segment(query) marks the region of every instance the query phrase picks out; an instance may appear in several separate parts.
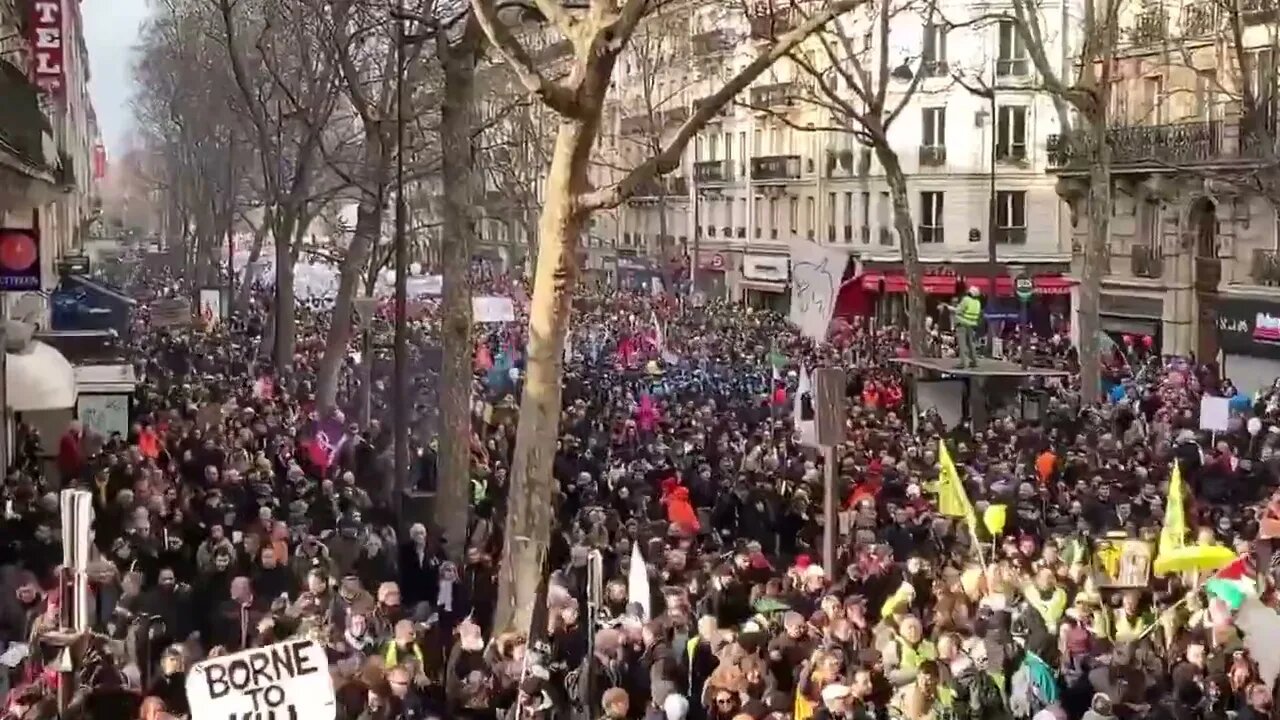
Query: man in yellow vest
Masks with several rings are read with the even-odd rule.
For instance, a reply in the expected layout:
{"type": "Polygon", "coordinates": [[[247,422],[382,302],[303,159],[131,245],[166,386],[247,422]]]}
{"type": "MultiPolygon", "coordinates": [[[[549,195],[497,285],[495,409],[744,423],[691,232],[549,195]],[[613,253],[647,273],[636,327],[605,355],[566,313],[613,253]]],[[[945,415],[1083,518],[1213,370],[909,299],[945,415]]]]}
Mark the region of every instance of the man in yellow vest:
{"type": "Polygon", "coordinates": [[[954,317],[958,348],[959,366],[977,368],[976,341],[977,330],[982,318],[983,309],[980,299],[980,292],[977,287],[970,287],[967,293],[952,309],[954,317]]]}

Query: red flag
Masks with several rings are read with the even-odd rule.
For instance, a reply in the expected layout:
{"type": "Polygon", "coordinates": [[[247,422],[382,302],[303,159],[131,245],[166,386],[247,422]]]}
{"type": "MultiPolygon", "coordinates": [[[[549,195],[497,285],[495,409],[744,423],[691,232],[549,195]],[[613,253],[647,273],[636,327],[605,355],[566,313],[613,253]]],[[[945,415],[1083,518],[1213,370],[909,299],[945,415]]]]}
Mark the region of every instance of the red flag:
{"type": "Polygon", "coordinates": [[[1229,564],[1218,570],[1214,577],[1218,579],[1229,580],[1242,580],[1251,575],[1249,568],[1249,555],[1242,555],[1229,564]]]}

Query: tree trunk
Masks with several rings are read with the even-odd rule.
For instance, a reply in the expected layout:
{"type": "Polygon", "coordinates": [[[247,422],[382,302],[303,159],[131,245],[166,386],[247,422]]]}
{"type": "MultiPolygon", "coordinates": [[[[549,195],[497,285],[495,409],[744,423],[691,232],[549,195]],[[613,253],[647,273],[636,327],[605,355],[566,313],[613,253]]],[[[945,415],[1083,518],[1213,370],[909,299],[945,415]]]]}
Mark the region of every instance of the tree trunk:
{"type": "Polygon", "coordinates": [[[1100,298],[1102,277],[1106,273],[1112,208],[1110,161],[1110,150],[1105,138],[1106,126],[1105,120],[1096,120],[1089,123],[1094,156],[1090,165],[1088,203],[1087,207],[1089,230],[1083,249],[1078,315],[1079,329],[1079,352],[1081,367],[1081,402],[1087,404],[1096,401],[1102,393],[1100,346],[1100,298]]]}
{"type": "Polygon", "coordinates": [[[265,237],[270,228],[271,218],[269,210],[264,217],[261,225],[254,229],[254,235],[249,254],[245,266],[244,274],[232,306],[233,311],[246,308],[253,291],[252,284],[249,280],[249,272],[253,265],[260,259],[265,237]]]}
{"type": "Polygon", "coordinates": [[[503,555],[499,565],[499,590],[494,629],[528,632],[550,538],[554,496],[557,488],[553,465],[561,408],[561,367],[564,344],[572,309],[571,300],[579,269],[575,251],[585,217],[575,207],[575,194],[586,188],[590,151],[599,126],[599,104],[585,119],[561,120],[545,186],[545,197],[539,225],[539,244],[530,311],[527,374],[520,410],[510,486],[509,510],[505,526],[503,555]]]}
{"type": "Polygon", "coordinates": [[[296,326],[296,312],[294,296],[294,272],[292,247],[294,230],[297,219],[297,209],[285,207],[279,214],[274,235],[275,249],[275,283],[276,289],[274,307],[274,360],[277,368],[283,370],[292,367],[294,357],[296,326]]]}
{"type": "Polygon", "coordinates": [[[373,169],[366,165],[366,170],[374,170],[377,185],[374,197],[365,197],[360,203],[354,235],[339,269],[339,283],[324,352],[316,372],[316,405],[319,412],[326,413],[336,408],[341,373],[352,336],[352,315],[355,296],[372,247],[380,233],[383,219],[383,208],[378,199],[385,195],[386,158],[380,151],[381,142],[367,138],[365,142],[379,145],[376,156],[367,162],[382,163],[373,169]]]}
{"type": "Polygon", "coordinates": [[[923,282],[923,275],[916,240],[914,220],[910,207],[906,180],[896,153],[885,144],[877,143],[876,154],[884,168],[893,206],[894,224],[899,236],[904,268],[908,284],[908,325],[911,353],[917,356],[926,356],[930,354],[925,321],[926,311],[926,298],[923,282]]]}
{"type": "Polygon", "coordinates": [[[435,504],[435,525],[445,538],[445,548],[451,560],[461,561],[467,538],[470,478],[471,396],[473,377],[471,284],[469,275],[471,250],[475,240],[475,220],[472,215],[478,193],[473,141],[474,75],[480,35],[478,27],[472,18],[456,46],[440,41],[438,52],[445,73],[440,132],[442,173],[444,190],[442,214],[442,363],[439,393],[440,416],[437,494],[435,504]]]}

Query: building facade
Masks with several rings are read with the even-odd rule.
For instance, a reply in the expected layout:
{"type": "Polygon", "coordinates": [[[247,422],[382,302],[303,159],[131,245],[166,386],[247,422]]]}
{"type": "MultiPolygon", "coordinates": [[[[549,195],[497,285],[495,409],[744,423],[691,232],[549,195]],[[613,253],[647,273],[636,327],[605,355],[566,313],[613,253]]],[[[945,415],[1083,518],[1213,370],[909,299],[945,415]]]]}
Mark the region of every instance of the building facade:
{"type": "MultiPolygon", "coordinates": [[[[1231,40],[1233,20],[1218,3],[1188,1],[1180,5],[1134,6],[1129,13],[1116,58],[1108,140],[1113,156],[1113,210],[1100,303],[1102,329],[1121,342],[1147,337],[1162,352],[1222,361],[1226,375],[1248,393],[1271,384],[1280,374],[1280,225],[1277,214],[1280,191],[1271,175],[1277,159],[1275,14],[1246,2],[1239,13],[1242,47],[1231,40]]],[[[1056,142],[1052,161],[1062,195],[1072,209],[1062,231],[1072,237],[1077,260],[1087,236],[1087,141],[1078,132],[1056,142]]]]}
{"type": "MultiPolygon", "coordinates": [[[[901,306],[905,291],[899,239],[893,225],[888,181],[879,159],[860,140],[850,119],[833,113],[809,73],[790,60],[780,60],[711,121],[689,146],[681,168],[599,221],[590,243],[601,262],[642,265],[656,269],[673,264],[672,255],[695,267],[699,290],[707,294],[783,309],[790,279],[788,247],[803,238],[844,248],[863,271],[861,285],[883,306],[901,306]]],[[[887,107],[896,114],[887,134],[907,177],[908,194],[930,294],[949,297],[971,279],[980,282],[989,277],[989,245],[993,239],[1002,275],[1012,266],[1043,277],[1042,290],[1067,302],[1070,244],[1061,234],[1063,206],[1055,192],[1047,141],[1061,126],[1052,100],[1041,91],[1029,54],[1010,23],[945,29],[925,16],[904,12],[892,18],[890,54],[898,64],[887,83],[887,107]]],[[[762,45],[796,21],[783,11],[746,13],[700,7],[687,14],[688,32],[655,63],[650,39],[641,36],[618,65],[609,134],[600,143],[604,164],[626,170],[651,155],[700,101],[755,56],[762,45]]],[[[1072,11],[1066,4],[1048,3],[1043,7],[1047,55],[1068,64],[1072,11]]],[[[856,15],[841,20],[845,37],[861,38],[872,57],[879,51],[873,17],[856,15]]],[[[826,53],[811,43],[803,52],[806,63],[821,70],[826,53]]],[[[974,10],[959,5],[945,9],[951,22],[974,10]]],[[[844,86],[839,92],[856,105],[856,92],[844,86]]],[[[1013,283],[1000,280],[998,289],[1011,296],[1013,283]]]]}
{"type": "Polygon", "coordinates": [[[65,262],[79,257],[89,222],[98,210],[95,182],[103,174],[105,160],[88,88],[89,64],[83,37],[79,0],[0,0],[0,133],[0,289],[5,317],[17,322],[7,324],[5,337],[2,431],[5,452],[11,447],[13,420],[18,416],[39,426],[41,416],[69,418],[77,398],[77,383],[71,363],[57,350],[32,338],[33,331],[49,328],[49,295],[58,285],[65,262]]]}

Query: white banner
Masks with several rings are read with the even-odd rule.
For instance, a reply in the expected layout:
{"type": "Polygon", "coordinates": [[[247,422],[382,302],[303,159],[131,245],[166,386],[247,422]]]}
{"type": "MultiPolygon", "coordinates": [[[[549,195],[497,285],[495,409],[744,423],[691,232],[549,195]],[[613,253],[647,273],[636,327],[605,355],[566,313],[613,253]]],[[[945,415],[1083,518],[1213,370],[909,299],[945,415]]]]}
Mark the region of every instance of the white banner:
{"type": "Polygon", "coordinates": [[[472,298],[473,310],[473,321],[479,323],[502,322],[514,322],[516,318],[513,302],[511,298],[496,296],[478,296],[472,298]]]}
{"type": "Polygon", "coordinates": [[[847,252],[841,249],[827,248],[810,241],[802,240],[791,245],[791,294],[790,317],[792,323],[798,326],[802,333],[816,342],[825,341],[834,309],[836,293],[839,287],[848,258],[847,252]]]}
{"type": "Polygon", "coordinates": [[[77,398],[77,417],[85,428],[90,429],[102,436],[104,441],[110,439],[113,433],[119,433],[122,438],[127,438],[129,433],[129,396],[121,394],[80,394],[77,398]]]}
{"type": "Polygon", "coordinates": [[[325,649],[311,640],[297,639],[219,657],[197,663],[187,675],[185,689],[194,720],[334,720],[336,713],[336,698],[325,649]]]}

